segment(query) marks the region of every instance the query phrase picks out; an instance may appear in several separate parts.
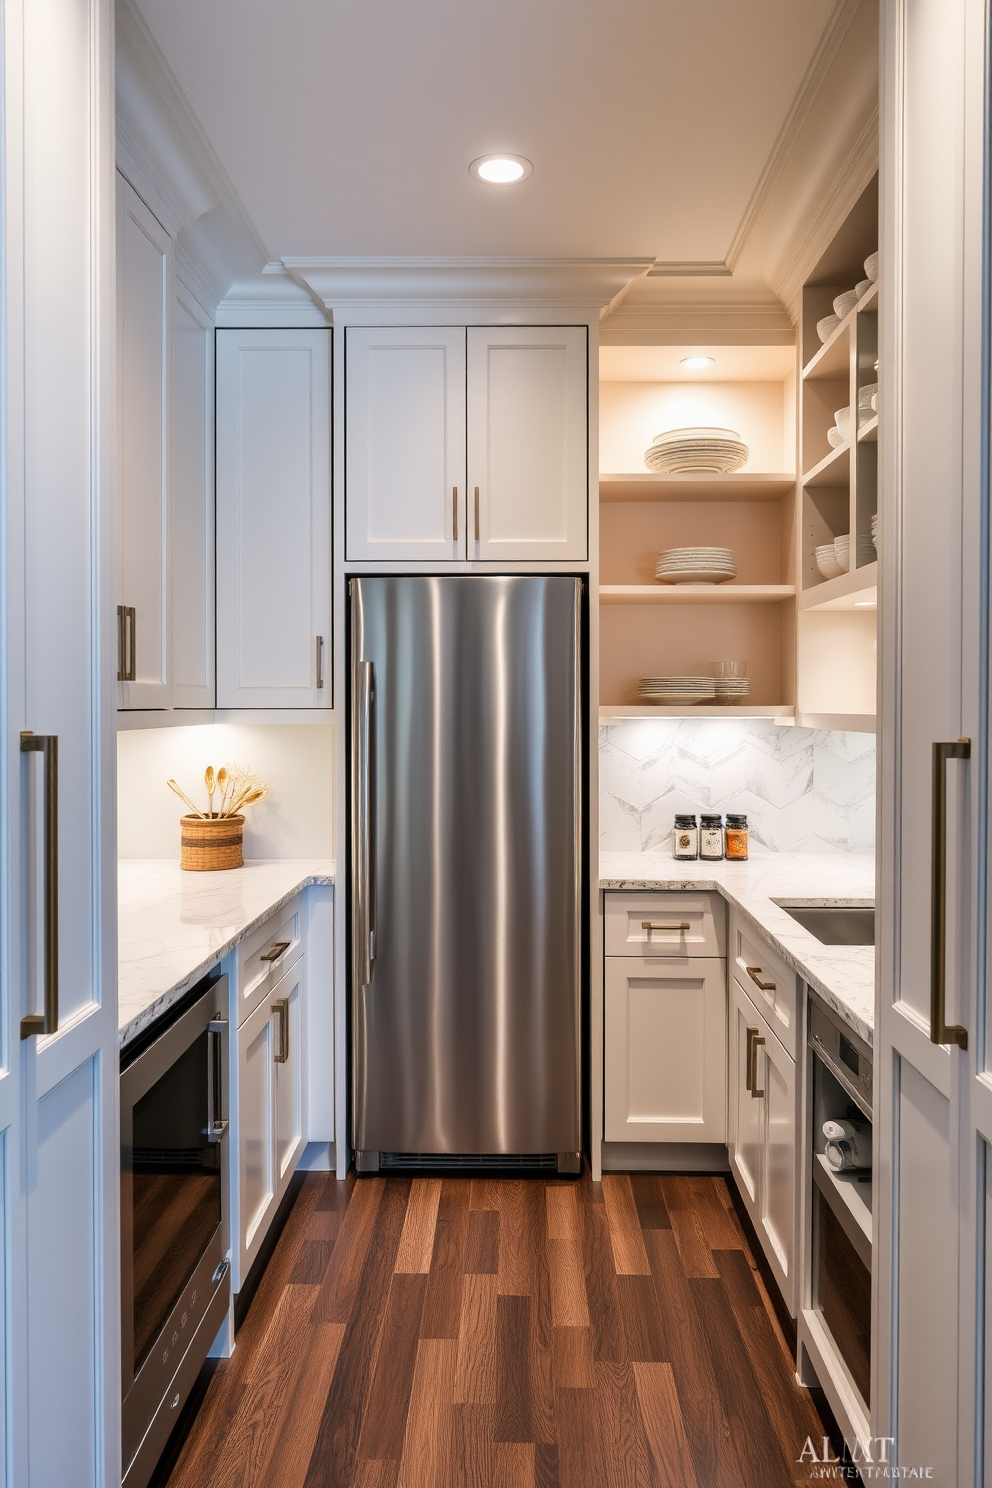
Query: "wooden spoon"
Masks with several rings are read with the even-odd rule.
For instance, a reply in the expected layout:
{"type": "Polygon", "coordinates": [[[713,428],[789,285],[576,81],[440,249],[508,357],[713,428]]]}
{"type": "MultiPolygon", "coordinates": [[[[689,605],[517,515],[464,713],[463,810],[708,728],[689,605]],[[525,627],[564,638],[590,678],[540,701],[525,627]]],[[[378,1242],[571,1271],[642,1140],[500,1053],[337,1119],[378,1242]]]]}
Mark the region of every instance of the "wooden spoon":
{"type": "Polygon", "coordinates": [[[205,818],[205,814],[198,808],[182,790],[178,785],[174,779],[169,779],[166,783],[171,790],[186,804],[194,815],[200,818],[205,818]]]}
{"type": "Polygon", "coordinates": [[[226,767],[222,766],[217,772],[216,779],[216,785],[221,791],[221,799],[219,813],[220,817],[226,814],[225,802],[229,781],[229,774],[226,767]]]}
{"type": "Polygon", "coordinates": [[[213,800],[216,784],[214,768],[212,765],[208,765],[205,770],[204,781],[208,794],[208,812],[209,816],[213,817],[213,800]]]}

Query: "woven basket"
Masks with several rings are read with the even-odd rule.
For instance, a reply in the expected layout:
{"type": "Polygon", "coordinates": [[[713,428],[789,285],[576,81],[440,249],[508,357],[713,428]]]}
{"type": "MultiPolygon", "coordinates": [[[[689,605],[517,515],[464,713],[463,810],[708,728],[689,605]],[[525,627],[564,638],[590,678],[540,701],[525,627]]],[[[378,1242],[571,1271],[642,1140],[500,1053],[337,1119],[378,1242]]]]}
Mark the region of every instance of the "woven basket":
{"type": "Polygon", "coordinates": [[[192,871],[214,871],[244,866],[242,848],[244,817],[202,818],[186,815],[181,818],[181,869],[192,871]]]}

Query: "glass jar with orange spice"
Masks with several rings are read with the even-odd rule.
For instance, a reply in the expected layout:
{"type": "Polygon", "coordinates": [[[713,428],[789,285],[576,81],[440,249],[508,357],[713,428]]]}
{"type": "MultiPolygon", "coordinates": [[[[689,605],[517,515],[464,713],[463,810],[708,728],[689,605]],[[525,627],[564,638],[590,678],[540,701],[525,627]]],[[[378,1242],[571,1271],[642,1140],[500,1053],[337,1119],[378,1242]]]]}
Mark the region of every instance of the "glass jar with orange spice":
{"type": "Polygon", "coordinates": [[[732,814],[728,813],[726,817],[725,840],[725,856],[727,860],[743,861],[748,859],[748,831],[747,816],[742,814],[732,814]]]}

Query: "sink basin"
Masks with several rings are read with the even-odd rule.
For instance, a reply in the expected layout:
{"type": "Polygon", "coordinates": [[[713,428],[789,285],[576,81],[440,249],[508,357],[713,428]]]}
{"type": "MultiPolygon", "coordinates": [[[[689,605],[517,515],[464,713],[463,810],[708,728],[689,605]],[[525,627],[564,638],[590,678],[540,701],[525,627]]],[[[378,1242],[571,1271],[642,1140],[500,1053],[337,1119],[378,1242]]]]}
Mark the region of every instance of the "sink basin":
{"type": "Polygon", "coordinates": [[[778,901],[781,907],[821,943],[827,945],[860,945],[873,946],[875,942],[875,906],[828,905],[806,906],[785,904],[778,901]]]}

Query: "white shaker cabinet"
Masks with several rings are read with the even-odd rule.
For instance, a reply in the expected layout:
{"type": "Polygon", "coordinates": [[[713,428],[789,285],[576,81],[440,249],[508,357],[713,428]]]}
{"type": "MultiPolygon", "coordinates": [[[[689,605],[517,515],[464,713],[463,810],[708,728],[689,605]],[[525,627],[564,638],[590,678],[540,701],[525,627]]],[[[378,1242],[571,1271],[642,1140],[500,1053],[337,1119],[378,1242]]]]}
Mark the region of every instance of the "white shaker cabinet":
{"type": "Polygon", "coordinates": [[[469,558],[504,561],[584,561],[588,555],[587,328],[570,326],[469,327],[467,332],[469,558]]]}
{"type": "Polygon", "coordinates": [[[796,1264],[798,1232],[796,1062],[733,975],[730,981],[729,1122],[728,1145],[731,1170],[790,1315],[796,1316],[796,1264]]]}
{"type": "Polygon", "coordinates": [[[211,319],[178,278],[173,293],[170,514],[171,518],[170,571],[171,611],[171,698],[174,708],[213,708],[215,699],[214,658],[214,333],[211,319]]]}
{"type": "Polygon", "coordinates": [[[391,328],[348,327],[345,333],[346,379],[346,557],[350,560],[369,559],[427,561],[462,559],[466,553],[465,493],[465,327],[391,328]]]}
{"type": "Polygon", "coordinates": [[[216,339],[217,375],[216,429],[217,577],[217,706],[223,708],[330,708],[330,330],[219,330],[216,339]]]}
{"type": "Polygon", "coordinates": [[[118,604],[118,706],[127,709],[165,708],[170,705],[169,610],[169,378],[172,301],[172,244],[169,235],[121,175],[117,176],[118,423],[117,584],[118,604]]]}

